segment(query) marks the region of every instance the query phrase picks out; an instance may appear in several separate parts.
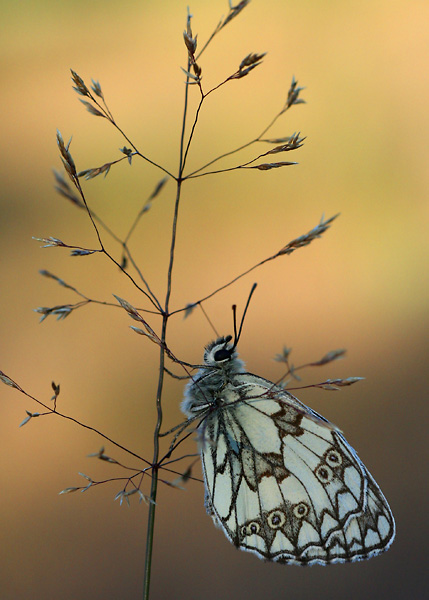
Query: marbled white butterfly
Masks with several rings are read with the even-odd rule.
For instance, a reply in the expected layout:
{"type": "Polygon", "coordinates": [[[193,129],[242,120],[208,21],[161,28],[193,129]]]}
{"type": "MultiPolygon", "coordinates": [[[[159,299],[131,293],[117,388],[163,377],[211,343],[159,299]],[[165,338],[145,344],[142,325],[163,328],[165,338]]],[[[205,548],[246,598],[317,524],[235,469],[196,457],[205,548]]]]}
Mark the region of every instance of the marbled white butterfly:
{"type": "Polygon", "coordinates": [[[238,356],[229,335],[212,342],[205,350],[203,366],[186,388],[182,409],[189,419],[197,420],[205,489],[205,504],[208,512],[235,546],[267,560],[296,565],[328,564],[367,559],[386,550],[394,540],[395,528],[393,516],[380,489],[355,452],[337,428],[282,388],[261,377],[245,372],[243,363],[238,356]]]}

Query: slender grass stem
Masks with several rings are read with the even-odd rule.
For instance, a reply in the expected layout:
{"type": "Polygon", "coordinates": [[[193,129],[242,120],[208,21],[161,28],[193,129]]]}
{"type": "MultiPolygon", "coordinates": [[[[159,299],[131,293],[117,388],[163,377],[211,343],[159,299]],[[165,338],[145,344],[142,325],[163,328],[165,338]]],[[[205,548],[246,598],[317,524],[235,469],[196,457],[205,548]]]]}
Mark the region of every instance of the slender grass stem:
{"type": "MultiPolygon", "coordinates": [[[[169,306],[172,288],[172,278],[174,262],[177,231],[178,216],[182,183],[182,176],[185,162],[184,153],[184,145],[188,104],[189,85],[185,85],[185,93],[179,155],[179,173],[176,179],[177,185],[170,250],[170,254],[167,278],[167,286],[163,318],[161,337],[158,387],[156,400],[157,412],[157,420],[154,432],[153,470],[150,497],[152,501],[149,508],[145,560],[143,600],[149,600],[155,522],[156,510],[156,501],[158,482],[159,456],[159,440],[163,417],[162,408],[162,396],[165,368],[165,355],[167,327],[169,316],[169,306]]],[[[190,62],[188,58],[188,71],[190,68],[190,62]]],[[[188,13],[188,24],[191,18],[188,13]]]]}
{"type": "MultiPolygon", "coordinates": [[[[160,362],[158,386],[156,402],[157,408],[157,421],[154,433],[154,443],[153,468],[150,497],[152,501],[149,506],[148,521],[146,544],[146,552],[144,574],[144,591],[143,596],[144,600],[149,600],[152,561],[154,532],[156,509],[156,501],[158,484],[159,454],[159,434],[162,423],[162,404],[161,404],[163,384],[165,352],[163,343],[160,348],[160,362]]],[[[163,318],[162,332],[161,339],[165,340],[168,317],[166,313],[163,318]]]]}

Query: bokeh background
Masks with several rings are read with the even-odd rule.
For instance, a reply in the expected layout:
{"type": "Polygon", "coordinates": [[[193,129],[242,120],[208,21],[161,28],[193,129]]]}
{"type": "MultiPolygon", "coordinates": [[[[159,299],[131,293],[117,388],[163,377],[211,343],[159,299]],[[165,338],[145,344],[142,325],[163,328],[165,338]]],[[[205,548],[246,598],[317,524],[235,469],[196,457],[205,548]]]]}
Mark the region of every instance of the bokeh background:
{"type": "MultiPolygon", "coordinates": [[[[365,563],[306,569],[266,564],[233,548],[204,512],[202,484],[190,482],[184,492],[160,485],[152,583],[152,598],[278,598],[299,599],[424,598],[427,546],[427,358],[428,104],[429,6],[425,0],[363,0],[359,2],[255,0],[218,37],[201,60],[206,90],[228,76],[249,52],[268,52],[264,64],[241,81],[234,81],[207,99],[188,161],[192,169],[256,136],[281,108],[293,74],[304,87],[307,104],[295,107],[280,119],[269,135],[279,137],[299,131],[308,136],[305,146],[292,156],[300,165],[266,172],[242,171],[195,179],[184,187],[180,214],[172,308],[197,300],[316,225],[322,215],[342,214],[325,236],[307,248],[269,264],[207,302],[205,307],[219,332],[231,332],[231,303],[243,307],[253,280],[258,282],[239,347],[250,371],[275,380],[282,370],[271,358],[285,345],[292,346],[295,365],[319,358],[330,349],[347,347],[347,359],[306,374],[304,384],[332,377],[365,376],[365,381],[337,393],[303,389],[298,397],[339,425],[383,488],[397,520],[397,540],[387,554],[365,563]]],[[[103,1],[23,1],[1,1],[1,225],[0,368],[33,395],[49,403],[51,379],[61,384],[59,408],[150,459],[155,418],[154,396],[157,378],[157,347],[129,330],[130,321],[122,310],[89,305],[59,323],[50,316],[41,326],[32,308],[78,301],[74,294],[37,274],[46,268],[90,297],[111,302],[113,292],[142,307],[145,300],[101,255],[73,259],[65,249],[43,249],[30,236],[55,236],[71,244],[96,248],[95,235],[84,213],[53,192],[51,167],[61,167],[54,138],[57,126],[66,140],[73,134],[71,149],[79,171],[117,158],[124,141],[108,123],[85,112],[71,88],[68,68],[76,70],[85,80],[99,79],[116,121],[146,155],[176,173],[184,89],[185,48],[182,40],[187,2],[103,1]]],[[[112,501],[121,483],[95,487],[85,494],[57,495],[65,487],[83,485],[79,470],[99,480],[123,474],[111,465],[86,456],[103,445],[97,436],[53,415],[17,426],[36,405],[12,389],[1,386],[1,530],[0,593],[2,600],[60,598],[141,598],[147,507],[134,501],[129,509],[112,501]]],[[[162,174],[138,159],[130,168],[125,162],[84,186],[90,206],[122,237],[162,174]]],[[[170,181],[140,225],[130,245],[135,257],[157,294],[164,297],[174,192],[170,181]]],[[[186,320],[178,316],[171,320],[168,342],[176,354],[191,362],[200,362],[203,346],[215,336],[200,311],[186,320]]],[[[192,1],[193,30],[201,46],[228,8],[226,1],[192,1]]],[[[165,429],[180,422],[181,382],[167,380],[164,399],[165,429]]],[[[136,464],[107,443],[105,452],[129,464],[136,464]]],[[[105,235],[108,248],[117,257],[120,248],[105,235]]],[[[191,112],[199,94],[192,88],[191,112]]]]}

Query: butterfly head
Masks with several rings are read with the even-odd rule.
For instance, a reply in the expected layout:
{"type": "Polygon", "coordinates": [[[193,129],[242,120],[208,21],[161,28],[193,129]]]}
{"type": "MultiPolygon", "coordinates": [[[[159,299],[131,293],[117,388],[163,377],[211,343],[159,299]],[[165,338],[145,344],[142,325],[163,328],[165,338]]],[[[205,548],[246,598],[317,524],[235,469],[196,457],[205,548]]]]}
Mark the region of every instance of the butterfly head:
{"type": "Polygon", "coordinates": [[[238,357],[236,350],[237,345],[240,338],[245,317],[252,296],[258,284],[254,283],[251,289],[243,314],[239,327],[237,330],[236,311],[236,304],[232,308],[233,312],[234,338],[230,335],[219,338],[211,343],[205,348],[204,359],[204,366],[212,370],[213,369],[224,372],[235,373],[244,372],[244,363],[238,357]]]}
{"type": "Polygon", "coordinates": [[[235,344],[232,343],[232,335],[228,336],[219,338],[208,345],[205,350],[204,357],[204,364],[208,367],[224,370],[237,372],[242,370],[243,364],[239,358],[235,349],[235,344]]]}

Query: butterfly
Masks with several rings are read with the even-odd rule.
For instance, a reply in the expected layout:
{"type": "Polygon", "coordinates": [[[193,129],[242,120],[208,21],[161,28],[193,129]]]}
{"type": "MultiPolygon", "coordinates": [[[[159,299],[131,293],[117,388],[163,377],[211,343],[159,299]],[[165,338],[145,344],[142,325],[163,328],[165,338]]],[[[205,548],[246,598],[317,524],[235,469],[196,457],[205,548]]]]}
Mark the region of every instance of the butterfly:
{"type": "Polygon", "coordinates": [[[194,378],[186,385],[182,408],[189,421],[198,421],[199,441],[205,487],[205,506],[214,521],[237,548],[254,553],[261,559],[294,565],[333,564],[368,559],[388,549],[395,537],[395,523],[390,509],[379,487],[338,428],[279,386],[263,378],[245,371],[243,362],[239,359],[231,335],[212,342],[205,348],[204,363],[194,378]]]}

